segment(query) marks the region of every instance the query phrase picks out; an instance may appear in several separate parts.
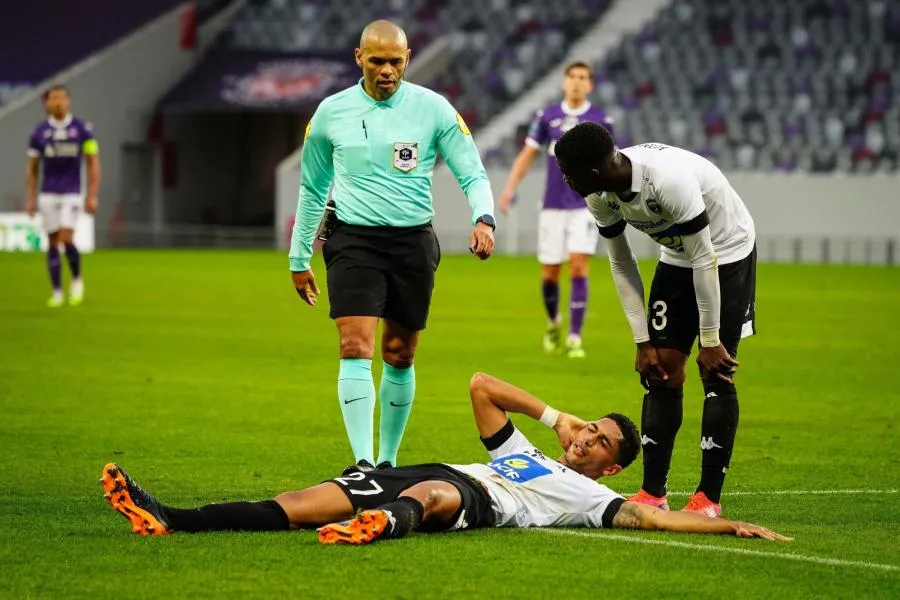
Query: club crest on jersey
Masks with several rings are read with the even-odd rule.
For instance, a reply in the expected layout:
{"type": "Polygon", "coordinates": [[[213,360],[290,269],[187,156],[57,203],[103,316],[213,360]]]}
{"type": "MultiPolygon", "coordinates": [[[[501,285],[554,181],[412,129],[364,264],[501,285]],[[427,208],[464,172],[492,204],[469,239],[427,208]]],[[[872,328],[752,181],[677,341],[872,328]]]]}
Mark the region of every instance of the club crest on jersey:
{"type": "Polygon", "coordinates": [[[578,117],[571,115],[567,115],[562,121],[560,128],[564,133],[567,132],[580,123],[578,117]]]}
{"type": "Polygon", "coordinates": [[[518,483],[523,483],[552,473],[548,468],[544,467],[531,457],[524,454],[516,454],[500,458],[488,464],[489,467],[507,480],[518,483]]]}
{"type": "Polygon", "coordinates": [[[578,116],[567,115],[561,118],[556,118],[549,121],[550,128],[559,128],[564,134],[580,123],[578,116]]]}
{"type": "Polygon", "coordinates": [[[646,199],[647,208],[653,213],[658,215],[662,213],[662,209],[657,200],[651,198],[646,199]]]}
{"type": "Polygon", "coordinates": [[[409,172],[417,166],[418,162],[418,144],[415,142],[394,142],[393,159],[393,164],[395,168],[403,172],[409,172]]]}

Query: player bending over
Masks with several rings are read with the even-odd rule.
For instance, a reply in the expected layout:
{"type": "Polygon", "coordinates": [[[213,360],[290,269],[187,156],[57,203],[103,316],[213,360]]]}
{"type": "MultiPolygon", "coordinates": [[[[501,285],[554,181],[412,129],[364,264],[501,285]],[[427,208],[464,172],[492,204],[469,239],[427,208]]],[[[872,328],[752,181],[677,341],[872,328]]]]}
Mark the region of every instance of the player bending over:
{"type": "Polygon", "coordinates": [[[492,527],[595,527],[728,534],[777,540],[791,539],[758,526],[685,512],[668,512],[643,504],[630,502],[593,479],[617,474],[637,457],[640,445],[638,430],[628,418],[615,412],[591,423],[559,412],[517,387],[487,375],[477,373],[470,382],[470,395],[477,427],[492,460],[486,464],[432,463],[366,472],[357,471],[299,491],[286,492],[269,501],[213,504],[191,510],[165,506],[141,488],[114,462],[105,466],[101,479],[110,505],[131,522],[133,532],[145,535],[160,535],[174,532],[287,530],[319,528],[318,541],[327,544],[343,543],[362,544],[381,539],[404,537],[413,530],[435,532],[492,527]],[[522,413],[554,428],[565,452],[557,461],[547,457],[510,423],[506,412],[522,413]]]}
{"type": "Polygon", "coordinates": [[[641,429],[643,448],[644,478],[640,493],[628,499],[667,510],[666,485],[676,435],[682,423],[686,363],[699,336],[698,362],[704,394],[700,447],[702,455],[700,482],[684,509],[714,517],[721,516],[720,497],[732,455],[739,418],[738,394],[733,380],[738,364],[736,359],[740,339],[755,334],[756,240],[754,221],[737,192],[714,164],[691,151],[653,142],[618,150],[610,133],[602,126],[584,122],[568,131],[556,145],[556,158],[569,186],[583,196],[605,242],[616,289],[636,343],[635,367],[646,390],[643,400],[641,429]],[[625,230],[627,225],[645,233],[662,247],[645,311],[643,282],[625,230]]]}

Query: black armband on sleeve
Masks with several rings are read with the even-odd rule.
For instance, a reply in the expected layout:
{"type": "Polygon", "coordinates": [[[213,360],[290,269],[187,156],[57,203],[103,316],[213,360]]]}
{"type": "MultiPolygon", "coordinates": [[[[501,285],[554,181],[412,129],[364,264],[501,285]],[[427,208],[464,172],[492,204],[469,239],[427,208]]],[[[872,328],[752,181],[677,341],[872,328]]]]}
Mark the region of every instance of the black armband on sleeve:
{"type": "Polygon", "coordinates": [[[623,498],[614,498],[607,506],[602,516],[601,524],[604,529],[612,528],[613,520],[616,515],[626,500],[623,498]]]}
{"type": "Polygon", "coordinates": [[[494,434],[487,438],[481,438],[481,440],[487,450],[491,451],[495,450],[504,444],[515,433],[515,428],[510,419],[507,419],[506,423],[494,434]]]}
{"type": "Polygon", "coordinates": [[[608,239],[614,238],[620,235],[624,232],[626,225],[626,221],[623,219],[610,226],[604,226],[598,225],[598,229],[601,236],[608,239]]]}
{"type": "Polygon", "coordinates": [[[678,224],[679,234],[686,235],[696,234],[709,225],[709,220],[706,209],[694,218],[684,223],[678,224]]]}

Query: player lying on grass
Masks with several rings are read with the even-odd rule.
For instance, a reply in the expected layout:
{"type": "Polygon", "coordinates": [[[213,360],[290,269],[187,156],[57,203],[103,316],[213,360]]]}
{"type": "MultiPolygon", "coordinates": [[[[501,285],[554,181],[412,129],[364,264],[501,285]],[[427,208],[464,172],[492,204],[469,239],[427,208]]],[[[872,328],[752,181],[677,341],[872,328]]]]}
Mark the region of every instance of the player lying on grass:
{"type": "Polygon", "coordinates": [[[759,526],[685,512],[670,512],[628,501],[594,479],[614,475],[633,462],[639,451],[641,438],[632,420],[614,412],[590,423],[556,410],[519,388],[488,375],[476,374],[470,382],[470,395],[478,432],[492,460],[486,464],[433,463],[365,472],[357,471],[299,491],[286,492],[269,501],[213,504],[191,510],[165,506],[140,487],[117,464],[106,464],[101,478],[109,504],[131,522],[133,532],[145,535],[160,535],[173,532],[289,530],[319,528],[319,542],[363,544],[380,539],[404,537],[413,530],[433,532],[492,527],[594,527],[725,534],[779,540],[790,539],[759,526]],[[506,413],[521,413],[554,428],[565,453],[556,461],[546,456],[515,429],[506,413]]]}

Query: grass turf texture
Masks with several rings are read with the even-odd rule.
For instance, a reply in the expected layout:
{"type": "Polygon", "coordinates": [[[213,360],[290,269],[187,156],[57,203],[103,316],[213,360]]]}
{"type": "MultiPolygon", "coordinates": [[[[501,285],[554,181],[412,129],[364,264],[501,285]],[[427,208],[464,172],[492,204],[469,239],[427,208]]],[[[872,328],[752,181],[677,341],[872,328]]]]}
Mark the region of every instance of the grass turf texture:
{"type": "MultiPolygon", "coordinates": [[[[106,507],[97,479],[104,462],[115,460],[165,502],[178,506],[239,499],[263,499],[337,475],[351,459],[336,399],[337,339],[324,299],[314,310],[303,305],[291,288],[284,254],[264,252],[106,252],[85,257],[86,301],[82,307],[51,310],[42,306],[48,293],[43,256],[0,254],[0,451],[0,597],[128,596],[132,598],[205,596],[394,597],[547,597],[554,595],[729,597],[887,597],[900,591],[900,571],[830,565],[531,531],[495,530],[408,538],[361,548],[319,547],[312,532],[182,535],[151,539],[131,535],[126,521],[106,507]]],[[[740,355],[741,428],[726,491],[900,488],[896,370],[900,270],[884,268],[759,265],[759,337],[744,342],[740,355]]],[[[595,263],[585,333],[586,361],[544,356],[540,345],[544,323],[534,260],[497,257],[488,262],[448,255],[440,267],[430,322],[417,354],[417,398],[400,457],[401,463],[485,461],[467,404],[466,384],[476,369],[508,379],[564,409],[589,418],[617,409],[639,419],[642,391],[633,372],[633,346],[604,261],[595,263]]],[[[618,532],[614,535],[900,566],[900,506],[897,494],[743,495],[723,498],[726,516],[763,524],[798,539],[792,544],[702,536],[618,532]]],[[[685,421],[677,443],[669,485],[674,490],[693,490],[699,475],[699,433],[702,393],[692,368],[685,393],[685,421]]],[[[517,424],[541,447],[555,453],[555,437],[541,426],[518,417],[517,424]]],[[[606,484],[624,493],[640,486],[641,460],[606,484]]],[[[315,262],[324,293],[325,269],[315,262]]],[[[670,498],[677,509],[687,498],[670,498]]]]}

